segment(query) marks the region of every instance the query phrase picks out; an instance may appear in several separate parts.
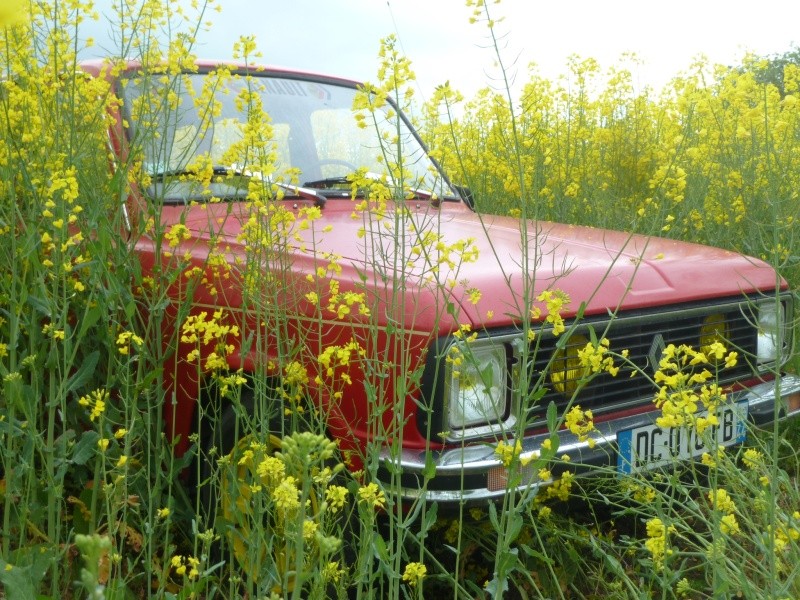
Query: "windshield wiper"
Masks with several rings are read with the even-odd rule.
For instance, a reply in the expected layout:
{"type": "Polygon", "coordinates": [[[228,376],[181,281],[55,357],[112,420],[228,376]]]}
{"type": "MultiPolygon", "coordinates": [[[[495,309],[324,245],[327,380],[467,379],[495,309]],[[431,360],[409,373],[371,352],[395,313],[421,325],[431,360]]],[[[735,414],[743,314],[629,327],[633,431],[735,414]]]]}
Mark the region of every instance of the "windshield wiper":
{"type": "MultiPolygon", "coordinates": [[[[302,185],[308,188],[321,189],[326,196],[331,196],[329,190],[333,188],[340,194],[344,195],[346,191],[333,186],[352,185],[352,178],[349,176],[339,176],[337,177],[326,178],[304,182],[302,185]]],[[[435,196],[433,192],[417,188],[411,188],[404,191],[406,200],[428,200],[434,203],[438,203],[442,198],[435,196]]],[[[364,177],[373,181],[381,181],[382,177],[378,174],[367,172],[364,177]]],[[[444,199],[449,200],[458,200],[459,198],[455,196],[445,196],[444,199]]],[[[359,196],[363,195],[360,189],[357,195],[359,196]]],[[[347,190],[347,197],[352,194],[347,190]]]]}
{"type": "MultiPolygon", "coordinates": [[[[302,186],[297,186],[275,181],[267,178],[267,183],[282,189],[285,193],[284,198],[301,198],[314,201],[315,206],[323,208],[327,200],[325,196],[315,190],[302,186]]],[[[228,176],[253,178],[260,180],[265,180],[259,172],[252,172],[247,169],[241,169],[234,165],[230,167],[215,165],[212,169],[213,176],[218,177],[228,176]]],[[[196,176],[198,171],[187,169],[177,169],[152,173],[151,177],[162,182],[167,179],[185,176],[196,176]]],[[[225,181],[219,182],[212,179],[211,184],[225,183],[225,181]]]]}
{"type": "Polygon", "coordinates": [[[284,195],[284,199],[293,197],[297,197],[314,201],[314,205],[320,208],[324,208],[327,198],[316,190],[303,186],[297,186],[274,181],[270,184],[274,185],[291,194],[292,195],[284,195]]]}
{"type": "MultiPolygon", "coordinates": [[[[163,180],[168,178],[187,177],[192,177],[200,174],[200,170],[181,168],[183,169],[178,169],[159,171],[148,174],[152,179],[163,180]]],[[[215,176],[224,176],[230,173],[236,175],[242,175],[242,173],[223,166],[212,166],[212,174],[215,176]]]]}
{"type": "Polygon", "coordinates": [[[304,182],[302,185],[307,188],[326,189],[338,185],[349,185],[353,182],[346,176],[341,176],[337,177],[334,177],[304,182]]]}
{"type": "Polygon", "coordinates": [[[217,179],[232,173],[236,175],[240,174],[222,166],[213,166],[212,171],[212,177],[208,189],[203,189],[200,181],[192,179],[198,175],[198,171],[186,168],[160,171],[148,174],[153,182],[147,187],[147,193],[151,199],[157,200],[166,205],[172,205],[187,204],[191,202],[206,202],[211,198],[229,201],[237,201],[246,199],[247,190],[232,184],[228,181],[217,179]]]}

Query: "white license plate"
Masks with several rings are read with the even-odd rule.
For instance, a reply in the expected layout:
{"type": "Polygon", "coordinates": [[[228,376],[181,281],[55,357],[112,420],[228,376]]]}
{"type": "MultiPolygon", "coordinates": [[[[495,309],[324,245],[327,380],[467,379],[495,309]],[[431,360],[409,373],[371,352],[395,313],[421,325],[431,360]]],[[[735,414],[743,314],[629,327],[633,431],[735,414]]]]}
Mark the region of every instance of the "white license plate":
{"type": "MultiPolygon", "coordinates": [[[[748,401],[743,401],[736,404],[726,405],[717,409],[718,426],[709,427],[701,437],[694,429],[688,427],[672,428],[661,428],[654,424],[621,431],[617,435],[619,454],[616,468],[620,474],[629,474],[645,470],[658,468],[679,461],[687,460],[700,456],[704,453],[714,451],[709,445],[727,446],[745,442],[748,401]]],[[[708,413],[698,413],[698,416],[704,416],[708,413]]]]}

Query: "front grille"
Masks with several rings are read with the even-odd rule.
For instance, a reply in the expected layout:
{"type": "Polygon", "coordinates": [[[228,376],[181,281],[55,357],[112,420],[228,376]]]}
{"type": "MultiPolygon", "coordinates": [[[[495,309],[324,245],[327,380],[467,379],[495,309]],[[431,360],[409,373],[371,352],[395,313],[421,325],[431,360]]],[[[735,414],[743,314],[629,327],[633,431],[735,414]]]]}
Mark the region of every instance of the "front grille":
{"type": "MultiPolygon", "coordinates": [[[[570,331],[565,349],[557,350],[558,338],[551,336],[540,341],[529,371],[531,385],[544,386],[545,394],[530,407],[528,413],[529,423],[541,422],[551,401],[555,403],[560,412],[570,403],[573,393],[577,389],[575,401],[583,410],[591,409],[596,416],[606,412],[639,406],[651,402],[657,389],[651,381],[661,356],[661,348],[670,345],[687,345],[697,350],[715,336],[709,334],[709,330],[723,330],[721,342],[729,349],[740,353],[737,366],[728,369],[719,364],[719,383],[750,377],[753,373],[751,361],[756,349],[757,335],[751,303],[738,301],[724,304],[680,306],[652,313],[622,314],[613,319],[587,319],[570,331]],[[608,338],[611,350],[618,353],[627,348],[631,360],[641,372],[631,377],[631,369],[621,370],[616,378],[606,373],[597,375],[581,388],[575,378],[581,378],[580,368],[565,368],[564,358],[574,354],[570,352],[569,347],[583,348],[592,335],[590,329],[594,332],[595,339],[608,338]],[[562,374],[554,379],[551,362],[563,368],[555,370],[562,374]]],[[[714,371],[713,364],[708,370],[714,371]]]]}

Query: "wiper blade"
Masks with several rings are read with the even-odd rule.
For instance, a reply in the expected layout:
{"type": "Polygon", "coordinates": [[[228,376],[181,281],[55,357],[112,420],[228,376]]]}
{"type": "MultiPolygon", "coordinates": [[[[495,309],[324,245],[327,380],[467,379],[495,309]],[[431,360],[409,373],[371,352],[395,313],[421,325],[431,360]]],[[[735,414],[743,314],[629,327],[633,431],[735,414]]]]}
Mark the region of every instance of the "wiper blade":
{"type": "MultiPolygon", "coordinates": [[[[266,182],[277,187],[289,193],[283,197],[297,197],[314,201],[315,206],[322,208],[326,202],[326,197],[315,190],[305,187],[292,185],[280,182],[273,181],[267,177],[266,182]]],[[[236,164],[229,167],[218,165],[212,167],[213,176],[229,176],[246,177],[261,180],[265,180],[260,172],[239,168],[236,164]]],[[[161,171],[150,175],[151,177],[162,181],[167,178],[198,175],[198,171],[187,169],[176,169],[174,170],[161,171]]]]}
{"type": "Polygon", "coordinates": [[[203,186],[201,182],[193,178],[198,175],[198,171],[190,169],[175,169],[150,173],[151,182],[146,192],[149,197],[166,205],[183,205],[196,202],[206,203],[212,198],[221,201],[240,201],[246,199],[247,192],[229,180],[220,181],[220,178],[229,174],[236,175],[242,174],[222,166],[213,166],[212,171],[212,176],[208,186],[203,186]]]}
{"type": "MultiPolygon", "coordinates": [[[[329,189],[335,186],[348,185],[352,185],[352,178],[349,176],[340,176],[304,182],[303,186],[322,190],[326,196],[331,196],[329,189]]],[[[434,193],[430,191],[417,188],[409,188],[404,191],[406,200],[428,200],[436,203],[443,198],[434,195],[434,193]]],[[[368,179],[374,181],[381,181],[383,178],[379,174],[368,172],[363,175],[368,179]]],[[[454,196],[445,196],[444,199],[449,200],[459,200],[454,196]]],[[[362,195],[360,189],[357,195],[362,195]]],[[[341,193],[343,190],[337,190],[341,193]]],[[[348,196],[351,195],[348,191],[348,196]]]]}
{"type": "MultiPolygon", "coordinates": [[[[169,178],[187,176],[196,176],[201,173],[199,170],[195,170],[183,168],[184,169],[177,169],[160,171],[148,174],[153,179],[163,180],[169,178]]],[[[224,166],[212,166],[212,174],[215,176],[224,176],[229,174],[236,175],[244,175],[243,173],[224,166]]]]}
{"type": "MultiPolygon", "coordinates": [[[[314,205],[320,208],[324,208],[327,198],[315,190],[302,186],[297,186],[280,182],[274,181],[268,176],[266,178],[260,171],[252,171],[246,168],[242,169],[236,163],[230,167],[238,174],[255,179],[266,182],[283,190],[290,193],[290,197],[297,197],[314,201],[314,205]]],[[[284,194],[284,198],[288,197],[284,194]]]]}
{"type": "Polygon", "coordinates": [[[284,195],[284,198],[291,197],[298,197],[314,201],[314,205],[320,208],[324,208],[327,198],[316,190],[303,186],[297,186],[274,181],[270,184],[274,185],[291,194],[291,196],[284,195]]]}
{"type": "Polygon", "coordinates": [[[307,188],[324,189],[338,185],[348,185],[353,182],[345,176],[341,176],[337,177],[334,177],[304,182],[302,185],[307,188]]]}

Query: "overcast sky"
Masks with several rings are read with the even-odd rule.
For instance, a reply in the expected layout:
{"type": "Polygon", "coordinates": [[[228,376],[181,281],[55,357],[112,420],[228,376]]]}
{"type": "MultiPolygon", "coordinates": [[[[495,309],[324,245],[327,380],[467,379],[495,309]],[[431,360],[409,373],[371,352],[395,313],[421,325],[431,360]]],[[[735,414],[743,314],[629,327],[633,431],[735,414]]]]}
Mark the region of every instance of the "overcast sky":
{"type": "MultiPolygon", "coordinates": [[[[637,69],[638,82],[658,87],[691,65],[692,59],[700,53],[721,64],[736,64],[748,49],[760,55],[783,53],[800,41],[800,1],[791,0],[673,0],[664,3],[651,0],[571,0],[566,2],[533,0],[505,0],[489,7],[495,18],[506,17],[497,27],[498,33],[506,33],[503,59],[516,68],[518,82],[526,81],[529,63],[536,62],[540,74],[553,79],[565,71],[566,58],[572,54],[596,58],[604,68],[616,64],[624,52],[635,52],[645,64],[637,69]]],[[[380,39],[395,33],[407,57],[411,59],[421,95],[426,98],[436,85],[448,80],[468,97],[496,77],[493,52],[487,48],[486,25],[468,23],[471,12],[463,0],[221,0],[222,13],[213,13],[214,27],[200,37],[197,54],[204,58],[230,59],[233,43],[242,35],[255,35],[265,63],[366,80],[376,79],[380,39]]],[[[109,26],[105,22],[91,31],[101,49],[109,26]]],[[[97,0],[96,5],[102,13],[112,0],[97,0]]]]}

